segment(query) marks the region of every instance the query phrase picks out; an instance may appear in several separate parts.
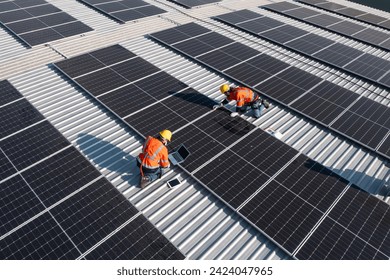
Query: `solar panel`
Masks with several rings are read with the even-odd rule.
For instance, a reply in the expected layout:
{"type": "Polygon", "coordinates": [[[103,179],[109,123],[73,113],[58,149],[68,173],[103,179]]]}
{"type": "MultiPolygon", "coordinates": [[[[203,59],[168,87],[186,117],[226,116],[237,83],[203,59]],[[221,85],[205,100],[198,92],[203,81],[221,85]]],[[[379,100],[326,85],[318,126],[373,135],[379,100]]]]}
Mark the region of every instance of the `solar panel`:
{"type": "Polygon", "coordinates": [[[49,213],[45,213],[38,217],[19,229],[13,234],[7,236],[0,240],[0,259],[4,260],[8,259],[19,260],[25,259],[40,260],[38,259],[49,260],[75,259],[81,254],[79,252],[49,213]]]}
{"type": "Polygon", "coordinates": [[[290,25],[285,25],[278,28],[265,32],[262,33],[261,36],[268,39],[282,44],[301,36],[308,34],[308,32],[290,25]]]}
{"type": "Polygon", "coordinates": [[[173,260],[184,259],[184,255],[181,253],[162,235],[158,231],[143,215],[139,215],[127,225],[121,229],[103,243],[86,255],[86,259],[92,259],[113,260],[117,259],[126,260],[145,260],[149,259],[153,260],[173,260]]]}
{"type": "Polygon", "coordinates": [[[21,170],[54,153],[70,145],[70,144],[51,124],[45,121],[17,133],[12,136],[0,141],[0,146],[18,170],[21,170]]]}
{"type": "Polygon", "coordinates": [[[124,0],[106,0],[102,1],[84,0],[77,0],[104,14],[122,23],[139,19],[163,13],[167,12],[166,11],[141,0],[128,1],[124,0]]]}
{"type": "Polygon", "coordinates": [[[335,65],[339,67],[343,67],[345,65],[349,63],[356,58],[362,56],[363,52],[353,48],[344,45],[339,43],[336,43],[332,45],[313,55],[314,57],[325,61],[333,65],[335,65]]]}
{"type": "MultiPolygon", "coordinates": [[[[1,222],[0,227],[0,236],[2,236],[11,230],[17,227],[45,209],[43,205],[35,195],[20,175],[18,175],[0,184],[0,193],[1,211],[0,218],[1,222]]],[[[1,162],[3,159],[3,155],[1,151],[0,154],[1,162]]]]}
{"type": "Polygon", "coordinates": [[[320,3],[316,4],[316,7],[320,7],[325,9],[328,10],[333,11],[341,9],[346,7],[343,5],[338,4],[336,3],[330,2],[326,2],[324,3],[320,3]]]}
{"type": "Polygon", "coordinates": [[[208,4],[216,3],[222,1],[220,0],[168,0],[174,3],[178,4],[186,8],[191,9],[191,8],[200,6],[208,4]]]}
{"type": "Polygon", "coordinates": [[[24,99],[20,100],[12,103],[0,108],[0,139],[10,135],[39,121],[43,120],[44,117],[27,101],[24,99]]]}
{"type": "Polygon", "coordinates": [[[390,138],[388,135],[386,138],[379,148],[378,151],[379,152],[384,155],[388,157],[390,156],[390,138]]]}
{"type": "Polygon", "coordinates": [[[320,225],[299,252],[296,256],[307,259],[387,259],[390,252],[390,238],[387,233],[390,231],[390,213],[387,205],[383,202],[365,193],[353,188],[349,188],[331,211],[326,219],[320,225]],[[332,244],[333,248],[329,248],[328,244],[332,244]]]}
{"type": "Polygon", "coordinates": [[[40,44],[83,33],[91,31],[93,29],[52,5],[43,0],[41,1],[36,0],[34,1],[17,1],[1,3],[8,12],[0,13],[0,21],[3,25],[20,38],[31,47],[40,44]]]}
{"type": "Polygon", "coordinates": [[[291,41],[285,44],[285,46],[289,46],[288,47],[308,55],[311,55],[323,49],[327,46],[328,46],[335,42],[315,34],[311,33],[291,41]]]}
{"type": "Polygon", "coordinates": [[[91,248],[112,232],[139,212],[134,206],[130,205],[126,198],[111,185],[105,178],[101,178],[52,209],[49,211],[81,252],[85,252],[91,248]]]}
{"type": "Polygon", "coordinates": [[[240,27],[244,29],[250,30],[252,32],[256,33],[260,33],[279,26],[284,25],[284,24],[279,21],[266,17],[262,17],[257,19],[243,22],[236,24],[240,27]]]}
{"type": "Polygon", "coordinates": [[[14,101],[18,99],[24,97],[6,80],[2,80],[4,81],[0,81],[0,106],[4,105],[12,101],[14,101]]]}

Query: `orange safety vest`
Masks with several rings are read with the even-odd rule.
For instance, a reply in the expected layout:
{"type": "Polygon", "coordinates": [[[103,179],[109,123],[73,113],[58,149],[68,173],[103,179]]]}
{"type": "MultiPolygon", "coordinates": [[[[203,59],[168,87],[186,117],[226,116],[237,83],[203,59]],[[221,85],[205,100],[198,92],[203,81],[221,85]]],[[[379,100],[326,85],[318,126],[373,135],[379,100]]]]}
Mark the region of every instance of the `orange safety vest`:
{"type": "Polygon", "coordinates": [[[237,101],[236,107],[241,107],[245,105],[243,104],[250,103],[256,99],[257,95],[255,95],[251,89],[244,87],[237,87],[231,90],[229,96],[226,98],[230,101],[235,100],[237,101]]]}
{"type": "Polygon", "coordinates": [[[148,136],[143,147],[143,151],[139,154],[137,159],[140,164],[144,167],[151,169],[153,169],[161,167],[166,168],[170,166],[168,158],[168,151],[162,142],[157,139],[153,137],[148,136]]]}

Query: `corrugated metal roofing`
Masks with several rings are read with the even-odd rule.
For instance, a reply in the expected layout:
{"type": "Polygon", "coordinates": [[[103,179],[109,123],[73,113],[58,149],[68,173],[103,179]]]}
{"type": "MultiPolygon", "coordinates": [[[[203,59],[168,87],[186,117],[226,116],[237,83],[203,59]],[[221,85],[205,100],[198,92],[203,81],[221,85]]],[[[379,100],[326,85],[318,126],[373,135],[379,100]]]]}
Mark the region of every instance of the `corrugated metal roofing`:
{"type": "MultiPolygon", "coordinates": [[[[218,92],[219,84],[226,82],[224,78],[146,38],[143,35],[193,21],[197,22],[233,39],[246,43],[250,46],[314,74],[351,89],[389,107],[390,96],[388,91],[299,55],[212,20],[212,16],[243,8],[266,14],[299,27],[387,59],[389,54],[358,42],[258,9],[257,6],[276,1],[254,0],[245,1],[225,0],[217,4],[188,10],[164,0],[146,1],[168,11],[168,13],[121,25],[76,1],[47,0],[95,29],[84,36],[75,36],[31,49],[26,49],[4,30],[0,30],[0,79],[9,78],[10,82],[60,131],[139,209],[190,259],[289,259],[288,255],[250,225],[184,172],[174,169],[164,176],[164,180],[159,181],[144,190],[138,190],[135,176],[137,172],[133,160],[140,150],[142,139],[86,94],[62,77],[51,67],[49,63],[99,48],[118,43],[204,94],[219,101],[222,97],[218,92]],[[185,182],[179,188],[169,191],[164,181],[175,176],[181,177],[185,182]]],[[[246,118],[262,129],[271,127],[281,132],[283,136],[281,140],[329,168],[369,192],[381,198],[386,192],[385,184],[390,175],[388,163],[374,154],[363,150],[358,146],[281,107],[273,105],[260,119],[246,118]]],[[[346,5],[360,6],[346,1],[338,1],[346,5]]],[[[378,15],[389,15],[375,10],[378,15]]]]}

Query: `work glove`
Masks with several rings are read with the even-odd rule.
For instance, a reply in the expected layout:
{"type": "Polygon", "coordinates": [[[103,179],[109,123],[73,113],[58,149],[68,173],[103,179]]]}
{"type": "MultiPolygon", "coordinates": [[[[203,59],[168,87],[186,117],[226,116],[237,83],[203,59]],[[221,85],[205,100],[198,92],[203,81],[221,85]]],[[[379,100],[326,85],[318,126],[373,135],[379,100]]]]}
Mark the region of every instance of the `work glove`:
{"type": "Polygon", "coordinates": [[[165,167],[167,168],[160,168],[161,172],[160,170],[160,178],[169,171],[169,167],[165,167]]]}
{"type": "Polygon", "coordinates": [[[263,99],[262,102],[262,103],[266,109],[268,109],[270,105],[270,104],[267,100],[263,99]]]}
{"type": "Polygon", "coordinates": [[[239,115],[239,113],[237,112],[233,112],[229,115],[232,117],[235,117],[239,115]]]}

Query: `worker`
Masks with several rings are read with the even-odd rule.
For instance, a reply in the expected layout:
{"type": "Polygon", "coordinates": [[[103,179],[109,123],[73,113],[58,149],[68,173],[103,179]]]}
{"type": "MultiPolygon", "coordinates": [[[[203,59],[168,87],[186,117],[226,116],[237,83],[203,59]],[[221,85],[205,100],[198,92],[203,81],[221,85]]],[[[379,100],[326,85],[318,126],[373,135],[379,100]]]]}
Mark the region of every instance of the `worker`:
{"type": "Polygon", "coordinates": [[[212,108],[216,109],[223,106],[227,104],[233,100],[237,101],[236,106],[236,112],[230,113],[233,118],[241,113],[245,113],[249,110],[248,106],[250,106],[253,111],[256,118],[260,117],[264,108],[269,108],[269,102],[261,98],[258,94],[253,92],[251,89],[244,87],[231,87],[226,84],[224,84],[219,87],[221,92],[226,95],[226,99],[225,99],[218,105],[216,105],[212,108]]]}
{"type": "Polygon", "coordinates": [[[170,165],[168,158],[168,151],[167,147],[168,141],[171,141],[172,133],[170,130],[163,130],[155,137],[148,136],[143,146],[142,152],[138,155],[137,160],[137,165],[140,169],[140,187],[143,188],[150,183],[161,177],[169,169],[170,165]]]}

